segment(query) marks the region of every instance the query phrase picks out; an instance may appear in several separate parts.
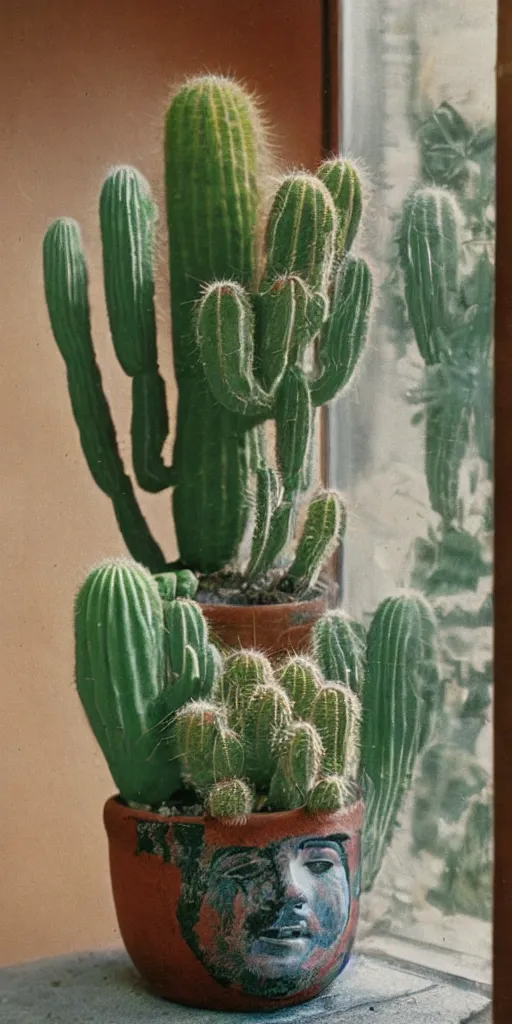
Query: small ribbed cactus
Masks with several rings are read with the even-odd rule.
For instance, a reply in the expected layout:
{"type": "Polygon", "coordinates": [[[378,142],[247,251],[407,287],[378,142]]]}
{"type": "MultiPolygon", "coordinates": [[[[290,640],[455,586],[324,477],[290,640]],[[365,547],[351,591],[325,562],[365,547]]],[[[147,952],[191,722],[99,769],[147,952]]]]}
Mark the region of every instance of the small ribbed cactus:
{"type": "Polygon", "coordinates": [[[353,790],[344,776],[330,775],[319,780],[307,795],[306,806],[311,813],[317,815],[333,813],[350,805],[354,798],[353,790]]]}
{"type": "Polygon", "coordinates": [[[180,759],[181,774],[185,782],[202,794],[215,782],[214,769],[214,751],[216,742],[223,726],[222,714],[216,704],[205,701],[191,701],[179,710],[175,717],[172,733],[172,744],[180,759]]]}
{"type": "Polygon", "coordinates": [[[240,726],[240,730],[246,751],[246,770],[248,778],[261,790],[269,786],[277,760],[282,736],[292,719],[292,707],[285,691],[274,682],[256,688],[251,695],[244,710],[240,726]]]}
{"type": "Polygon", "coordinates": [[[294,809],[304,805],[308,793],[315,784],[324,763],[324,751],[318,731],[310,722],[299,721],[293,723],[283,738],[278,761],[270,784],[269,795],[269,806],[281,809],[294,809]]]}
{"type": "Polygon", "coordinates": [[[250,786],[240,778],[232,778],[214,784],[209,792],[206,806],[209,816],[223,820],[227,824],[232,824],[236,825],[243,824],[254,807],[254,798],[250,786]]]}
{"type": "Polygon", "coordinates": [[[359,699],[350,688],[337,683],[326,682],[314,699],[310,713],[310,720],[318,732],[324,748],[324,767],[328,774],[351,777],[357,777],[359,766],[360,728],[360,706],[359,699]]]}
{"type": "MultiPolygon", "coordinates": [[[[102,187],[99,207],[105,295],[113,345],[122,370],[132,379],[132,463],[139,486],[153,493],[170,487],[181,566],[207,576],[235,565],[256,495],[252,550],[244,572],[258,588],[276,587],[276,565],[283,591],[301,596],[315,588],[323,565],[344,534],[344,510],[336,494],[321,494],[313,499],[289,574],[285,569],[302,493],[311,488],[315,410],[335,397],[351,381],[366,338],[373,286],[367,263],[351,254],[364,204],[357,168],[337,156],[323,163],[316,174],[291,172],[278,183],[265,221],[263,200],[271,182],[266,134],[257,104],[240,85],[229,79],[211,75],[187,80],[171,101],[165,123],[165,191],[169,248],[174,369],[179,396],[172,466],[162,456],[169,430],[165,385],[158,367],[154,273],[158,212],[147,180],[130,165],[113,168],[102,187]],[[275,460],[265,451],[265,424],[275,438],[275,460]]],[[[86,260],[78,224],[63,217],[49,227],[44,243],[45,292],[53,333],[66,364],[71,402],[84,453],[96,483],[111,498],[122,535],[132,555],[158,575],[166,572],[165,556],[149,531],[124,468],[91,337],[86,260]]]]}
{"type": "Polygon", "coordinates": [[[259,651],[245,650],[228,656],[225,660],[223,671],[217,681],[215,694],[220,703],[225,706],[228,723],[234,728],[239,729],[248,703],[253,693],[258,687],[273,682],[272,668],[268,659],[259,651]]]}
{"type": "Polygon", "coordinates": [[[277,676],[279,685],[284,689],[290,700],[295,718],[302,719],[308,719],[313,701],[323,685],[322,674],[314,660],[303,656],[296,656],[291,658],[282,665],[277,676]]]}
{"type": "Polygon", "coordinates": [[[366,662],[366,634],[363,626],[347,616],[340,610],[335,610],[325,614],[316,624],[313,631],[313,646],[314,658],[324,676],[329,680],[339,682],[350,687],[355,693],[360,694],[362,689],[366,662]]]}

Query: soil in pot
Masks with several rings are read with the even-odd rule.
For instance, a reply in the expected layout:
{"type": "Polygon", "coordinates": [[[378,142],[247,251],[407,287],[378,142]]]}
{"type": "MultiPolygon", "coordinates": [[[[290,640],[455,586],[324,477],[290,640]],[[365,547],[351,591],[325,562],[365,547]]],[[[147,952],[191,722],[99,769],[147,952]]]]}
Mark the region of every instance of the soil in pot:
{"type": "Polygon", "coordinates": [[[109,841],[112,886],[120,930],[130,957],[156,993],[178,1002],[210,1009],[241,1011],[271,1010],[309,1000],[327,987],[347,964],[355,935],[359,910],[360,876],[360,838],[364,814],[362,801],[336,814],[313,816],[303,810],[251,815],[244,824],[227,825],[210,818],[172,817],[131,809],[115,797],[106,803],[104,818],[109,841]]]}
{"type": "Polygon", "coordinates": [[[308,648],[312,630],[316,622],[334,602],[337,594],[337,586],[331,581],[323,581],[314,592],[299,600],[292,595],[276,588],[263,591],[251,588],[243,579],[220,577],[201,582],[196,598],[200,604],[210,626],[212,639],[229,649],[256,648],[273,658],[278,658],[288,653],[304,653],[308,648]]]}

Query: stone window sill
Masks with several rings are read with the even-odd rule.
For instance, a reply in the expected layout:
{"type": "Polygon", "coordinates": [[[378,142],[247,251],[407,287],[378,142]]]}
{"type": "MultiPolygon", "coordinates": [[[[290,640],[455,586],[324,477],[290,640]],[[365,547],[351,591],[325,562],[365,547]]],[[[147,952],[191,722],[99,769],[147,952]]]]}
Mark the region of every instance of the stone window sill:
{"type": "Polygon", "coordinates": [[[489,987],[476,979],[456,977],[451,970],[440,972],[425,966],[392,958],[388,953],[384,957],[368,949],[357,953],[340,978],[326,994],[302,1006],[262,1016],[214,1013],[185,1008],[159,1000],[148,993],[131,966],[126,954],[120,951],[100,951],[46,960],[5,968],[0,971],[0,1019],[9,1024],[87,1024],[215,1024],[316,1024],[426,1024],[483,1024],[491,1021],[489,987]]]}

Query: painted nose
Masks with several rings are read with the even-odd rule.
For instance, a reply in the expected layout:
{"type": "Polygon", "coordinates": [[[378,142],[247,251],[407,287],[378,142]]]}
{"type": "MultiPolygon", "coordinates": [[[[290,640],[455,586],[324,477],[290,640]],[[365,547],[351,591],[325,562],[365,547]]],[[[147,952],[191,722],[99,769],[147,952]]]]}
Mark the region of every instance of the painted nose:
{"type": "Polygon", "coordinates": [[[288,873],[284,881],[284,887],[286,903],[295,907],[302,907],[307,901],[307,897],[302,889],[291,873],[288,873]]]}

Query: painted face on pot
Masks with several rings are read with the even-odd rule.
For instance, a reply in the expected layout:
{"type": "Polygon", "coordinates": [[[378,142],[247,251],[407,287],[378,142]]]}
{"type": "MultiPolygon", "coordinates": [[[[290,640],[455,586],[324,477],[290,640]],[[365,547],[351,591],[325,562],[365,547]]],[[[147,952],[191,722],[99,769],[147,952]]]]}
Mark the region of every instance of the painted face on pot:
{"type": "Polygon", "coordinates": [[[347,857],[344,847],[345,836],[289,838],[263,847],[228,847],[201,857],[200,878],[196,903],[189,924],[187,940],[212,975],[225,983],[237,983],[248,993],[293,994],[307,988],[312,975],[331,968],[341,947],[350,914],[350,892],[347,857]]]}

